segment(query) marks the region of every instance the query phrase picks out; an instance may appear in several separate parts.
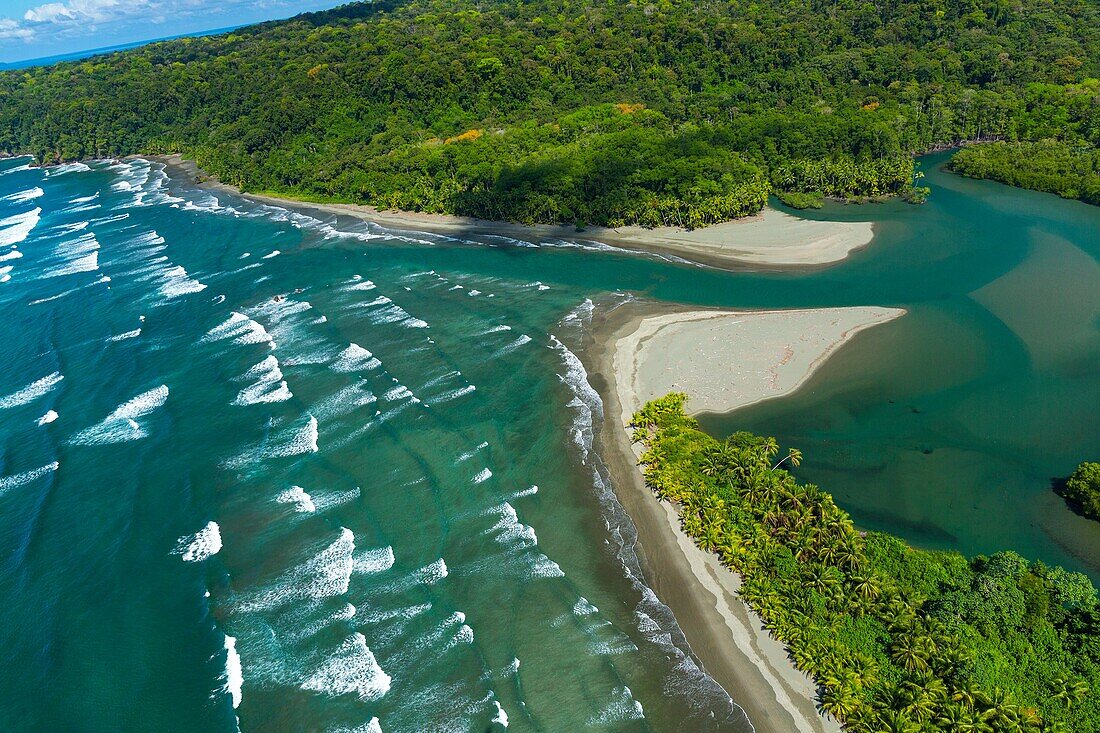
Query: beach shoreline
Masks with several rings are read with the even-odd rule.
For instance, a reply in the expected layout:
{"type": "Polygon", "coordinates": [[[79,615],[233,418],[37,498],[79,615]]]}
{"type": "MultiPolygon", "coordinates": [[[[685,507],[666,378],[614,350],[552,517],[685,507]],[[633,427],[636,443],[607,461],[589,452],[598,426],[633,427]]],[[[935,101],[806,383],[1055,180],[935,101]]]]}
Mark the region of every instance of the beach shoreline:
{"type": "MultiPolygon", "coordinates": [[[[616,495],[638,530],[637,552],[648,585],[671,610],[703,669],[734,698],[759,733],[837,733],[842,729],[835,720],[821,716],[816,707],[816,687],[810,678],[795,668],[782,644],[765,629],[761,620],[737,595],[741,578],[720,564],[716,555],[702,551],[680,528],[677,508],[659,500],[645,484],[637,462],[641,450],[631,443],[626,425],[636,408],[667,388],[649,372],[637,369],[648,348],[667,355],[669,343],[654,343],[654,338],[675,338],[679,329],[691,340],[699,337],[698,329],[724,323],[732,329],[754,321],[783,340],[799,343],[795,337],[817,323],[835,324],[828,336],[802,343],[799,358],[788,358],[781,367],[783,380],[768,378],[763,383],[775,387],[765,394],[758,383],[755,391],[721,392],[689,404],[693,412],[731,409],[797,391],[830,355],[862,330],[898,317],[905,311],[884,308],[733,312],[634,302],[605,313],[596,312],[587,344],[580,353],[592,384],[603,400],[605,418],[597,435],[597,447],[611,475],[616,495]],[[786,335],[778,324],[789,323],[786,335]],[[638,385],[639,376],[649,384],[638,385]]],[[[757,350],[751,341],[734,346],[744,351],[757,350]]],[[[692,386],[709,386],[682,384],[682,390],[691,393],[692,386]]]]}
{"type": "Polygon", "coordinates": [[[361,219],[392,229],[426,231],[447,235],[485,235],[531,241],[559,239],[596,241],[619,249],[636,250],[721,269],[817,269],[837,264],[871,244],[875,233],[871,222],[841,222],[802,219],[768,207],[756,215],[692,230],[669,227],[649,229],[638,226],[626,226],[617,228],[589,227],[579,230],[574,226],[552,225],[527,225],[440,214],[380,210],[367,205],[310,202],[264,194],[249,193],[219,181],[202,171],[195,162],[173,156],[140,156],[166,165],[171,177],[211,191],[228,193],[263,204],[361,219]]]}

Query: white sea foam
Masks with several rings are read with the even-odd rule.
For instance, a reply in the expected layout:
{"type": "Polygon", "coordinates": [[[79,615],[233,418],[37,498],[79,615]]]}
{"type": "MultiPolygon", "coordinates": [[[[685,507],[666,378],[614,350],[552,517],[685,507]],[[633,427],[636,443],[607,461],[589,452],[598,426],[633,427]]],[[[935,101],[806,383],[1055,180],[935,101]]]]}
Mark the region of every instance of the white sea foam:
{"type": "Polygon", "coordinates": [[[169,395],[168,386],[162,385],[137,396],[119,406],[100,423],[79,432],[70,439],[70,443],[81,445],[100,445],[130,441],[147,437],[148,433],[138,421],[164,405],[169,395]]]}
{"type": "Polygon", "coordinates": [[[206,333],[202,340],[208,342],[230,339],[235,343],[243,345],[264,343],[268,343],[271,348],[275,348],[275,342],[262,325],[240,312],[232,312],[229,318],[206,333]]]}
{"type": "Polygon", "coordinates": [[[592,446],[594,423],[602,419],[603,413],[602,402],[597,392],[592,388],[587,379],[587,373],[578,357],[567,349],[556,337],[551,336],[552,345],[560,352],[565,368],[565,374],[559,375],[560,380],[567,385],[575,396],[566,406],[573,411],[574,417],[571,434],[575,444],[581,449],[584,461],[587,462],[592,446]]]}
{"type": "Polygon", "coordinates": [[[455,465],[470,459],[483,449],[488,447],[488,442],[483,442],[471,450],[460,454],[454,461],[455,465]]]}
{"type": "Polygon", "coordinates": [[[273,584],[245,595],[239,601],[237,610],[242,612],[263,611],[279,608],[293,601],[310,600],[316,601],[346,594],[353,569],[354,535],[351,530],[341,527],[339,536],[307,560],[287,571],[273,584]]]}
{"type": "Polygon", "coordinates": [[[644,718],[643,710],[641,704],[634,699],[629,688],[624,686],[612,689],[610,702],[595,716],[588,721],[589,726],[608,726],[634,720],[640,720],[644,718]]]}
{"type": "Polygon", "coordinates": [[[508,331],[512,330],[512,327],[504,324],[500,324],[483,332],[483,335],[500,332],[508,331]]]}
{"type": "Polygon", "coordinates": [[[367,549],[356,553],[353,558],[353,572],[357,574],[374,574],[386,571],[393,567],[395,560],[392,545],[383,547],[367,549]]]}
{"type": "Polygon", "coordinates": [[[316,616],[316,609],[322,607],[318,604],[307,603],[293,609],[289,609],[282,617],[286,620],[289,627],[280,631],[281,640],[288,640],[294,643],[300,643],[337,624],[342,628],[346,628],[346,623],[355,618],[358,609],[352,604],[346,602],[339,607],[326,613],[316,616]]]}
{"type": "Polygon", "coordinates": [[[50,278],[98,270],[98,252],[100,246],[93,232],[89,232],[74,239],[58,244],[54,253],[57,263],[45,269],[42,278],[50,278]]]}
{"type": "Polygon", "coordinates": [[[482,483],[492,477],[493,475],[492,471],[488,468],[484,468],[474,477],[472,481],[474,484],[478,484],[482,483]]]}
{"type": "Polygon", "coordinates": [[[174,554],[179,554],[185,562],[200,562],[218,553],[222,547],[222,540],[219,526],[215,521],[210,521],[203,528],[193,535],[186,535],[179,538],[174,554]]]}
{"type": "Polygon", "coordinates": [[[44,415],[37,419],[36,423],[39,427],[54,422],[58,417],[58,413],[52,409],[47,411],[44,415]]]}
{"type": "Polygon", "coordinates": [[[224,465],[229,468],[238,469],[252,465],[259,460],[289,457],[311,453],[318,451],[318,421],[313,415],[309,414],[298,420],[277,433],[270,441],[265,441],[227,460],[224,465]]]}
{"type": "Polygon", "coordinates": [[[351,728],[344,727],[333,729],[327,733],[383,733],[379,720],[377,717],[370,719],[367,723],[351,728]]]}
{"type": "Polygon", "coordinates": [[[276,502],[294,505],[295,511],[299,512],[310,513],[315,512],[317,508],[310,495],[301,486],[291,486],[290,488],[280,493],[276,498],[276,502]]]}
{"type": "Polygon", "coordinates": [[[170,299],[188,294],[200,292],[208,286],[190,277],[183,267],[177,265],[164,271],[161,276],[162,281],[160,287],[161,294],[170,299]]]}
{"type": "Polygon", "coordinates": [[[383,396],[384,399],[390,402],[402,401],[407,399],[409,404],[419,404],[420,400],[411,391],[407,386],[398,384],[386,392],[383,396]]]}
{"type": "Polygon", "coordinates": [[[97,225],[113,223],[124,220],[129,218],[129,213],[124,213],[120,214],[112,215],[97,218],[92,220],[91,224],[97,225]]]}
{"type": "Polygon", "coordinates": [[[47,177],[54,177],[76,172],[87,172],[92,169],[86,164],[81,162],[72,162],[59,165],[47,167],[45,173],[47,177]]]}
{"type": "Polygon", "coordinates": [[[412,316],[402,308],[394,303],[386,296],[380,296],[369,302],[353,304],[357,308],[372,308],[369,318],[372,323],[381,324],[398,323],[407,328],[428,328],[428,323],[412,316]]]}
{"type": "Polygon", "coordinates": [[[359,613],[358,618],[365,623],[374,624],[379,624],[396,619],[399,620],[398,631],[403,630],[407,622],[431,610],[433,606],[431,602],[427,602],[406,607],[392,608],[384,608],[377,610],[359,613]]]}
{"type": "Polygon", "coordinates": [[[466,385],[466,386],[449,391],[431,399],[431,404],[442,404],[453,400],[476,391],[476,386],[472,385],[466,385]]]}
{"type": "Polygon", "coordinates": [[[97,251],[92,253],[72,259],[62,264],[49,268],[44,272],[43,277],[48,278],[95,271],[99,268],[97,251]]]}
{"type": "Polygon", "coordinates": [[[310,409],[315,413],[325,418],[342,416],[377,402],[377,399],[367,386],[368,382],[364,380],[343,388],[314,404],[310,409]]]}
{"type": "Polygon", "coordinates": [[[243,674],[241,660],[236,648],[236,638],[226,635],[224,642],[224,647],[226,651],[226,664],[224,690],[231,696],[233,708],[238,708],[242,699],[243,674]]]}
{"type": "Polygon", "coordinates": [[[580,323],[585,325],[590,324],[594,313],[595,306],[591,299],[586,298],[583,302],[567,314],[561,321],[567,324],[573,322],[580,323]]]}
{"type": "Polygon", "coordinates": [[[514,492],[509,496],[509,499],[515,499],[533,495],[538,492],[538,485],[533,485],[525,489],[514,492]]]}
{"type": "Polygon", "coordinates": [[[496,723],[506,728],[508,727],[508,717],[500,702],[494,699],[493,701],[496,707],[496,713],[490,722],[496,723]]]}
{"type": "Polygon", "coordinates": [[[367,645],[365,637],[357,632],[346,638],[334,654],[323,661],[301,685],[303,689],[318,692],[333,697],[354,692],[364,701],[376,700],[386,694],[390,688],[391,678],[379,666],[374,655],[367,645]]]}
{"type": "Polygon", "coordinates": [[[263,255],[261,259],[270,259],[275,257],[282,253],[277,249],[265,255],[263,255]]]}
{"type": "Polygon", "coordinates": [[[0,171],[0,175],[5,175],[18,172],[29,171],[33,169],[33,166],[29,163],[17,166],[7,169],[0,171]]]}
{"type": "Polygon", "coordinates": [[[498,520],[493,526],[481,533],[491,537],[499,543],[523,547],[534,547],[537,543],[537,537],[533,528],[520,522],[513,506],[508,502],[504,502],[489,511],[498,515],[498,520]]]}
{"type": "Polygon", "coordinates": [[[371,352],[352,342],[348,347],[341,351],[336,360],[330,364],[330,368],[335,371],[345,373],[370,370],[379,367],[381,363],[371,352]]]}
{"type": "Polygon", "coordinates": [[[43,396],[52,390],[64,378],[58,371],[29,384],[16,392],[4,397],[0,398],[0,409],[6,409],[27,404],[43,396]]]}
{"type": "Polygon", "coordinates": [[[0,201],[15,203],[21,203],[33,200],[44,195],[43,189],[39,187],[28,189],[10,194],[4,197],[0,197],[0,201]]]}
{"type": "Polygon", "coordinates": [[[455,634],[445,647],[444,651],[455,647],[461,644],[472,644],[474,639],[474,633],[472,628],[466,624],[462,624],[455,634]]]}
{"type": "Polygon", "coordinates": [[[242,380],[256,379],[254,383],[240,390],[233,403],[235,405],[247,405],[285,401],[291,398],[292,394],[283,378],[277,357],[271,355],[251,367],[237,379],[242,380]]]}
{"type": "Polygon", "coordinates": [[[417,571],[416,576],[421,583],[429,585],[433,585],[444,578],[449,574],[449,570],[442,557],[436,561],[424,567],[417,571]]]}
{"type": "MultiPolygon", "coordinates": [[[[93,204],[86,204],[70,206],[63,209],[61,209],[61,213],[80,213],[94,211],[101,208],[100,204],[91,203],[93,204]]],[[[74,231],[83,227],[76,227],[74,231]]],[[[87,225],[87,221],[83,224],[87,225]]],[[[76,225],[70,225],[75,227],[76,225]]]]}
{"type": "Polygon", "coordinates": [[[324,512],[332,508],[343,505],[356,500],[362,495],[360,490],[357,486],[356,488],[347,490],[341,490],[315,491],[312,498],[318,512],[324,512]]]}
{"type": "Polygon", "coordinates": [[[374,282],[370,280],[360,281],[356,280],[352,284],[347,286],[345,289],[349,291],[367,291],[375,289],[376,286],[374,282]]]}
{"type": "Polygon", "coordinates": [[[107,339],[108,342],[116,342],[140,336],[141,332],[141,328],[139,328],[112,336],[107,339]]]}
{"type": "Polygon", "coordinates": [[[22,252],[15,249],[13,245],[11,250],[4,254],[0,255],[0,261],[5,261],[22,258],[23,256],[22,252]]]}
{"type": "Polygon", "coordinates": [[[275,457],[283,457],[318,451],[318,421],[314,416],[309,415],[306,424],[295,430],[290,434],[289,439],[274,447],[269,455],[275,457]]]}
{"type": "Polygon", "coordinates": [[[0,267],[0,282],[8,282],[11,278],[10,274],[14,267],[9,265],[0,267]]]}
{"type": "Polygon", "coordinates": [[[41,467],[7,476],[0,476],[0,496],[2,496],[12,489],[20,487],[30,483],[41,477],[57,471],[60,465],[56,461],[41,467]]]}
{"type": "Polygon", "coordinates": [[[0,246],[5,246],[17,244],[23,241],[38,224],[40,220],[41,208],[36,208],[30,211],[0,219],[0,246]]]}
{"type": "MultiPolygon", "coordinates": [[[[50,232],[51,236],[67,236],[84,230],[90,225],[90,221],[80,221],[78,222],[60,224],[52,228],[50,232]]],[[[63,210],[67,213],[71,212],[75,213],[74,210],[63,210]]]]}
{"type": "Polygon", "coordinates": [[[165,404],[170,391],[166,385],[162,385],[153,389],[141,394],[122,404],[108,416],[107,420],[128,419],[134,419],[145,416],[165,404]]]}
{"type": "Polygon", "coordinates": [[[528,343],[532,340],[531,337],[525,334],[520,334],[516,339],[497,350],[493,355],[494,358],[510,353],[528,343]]]}

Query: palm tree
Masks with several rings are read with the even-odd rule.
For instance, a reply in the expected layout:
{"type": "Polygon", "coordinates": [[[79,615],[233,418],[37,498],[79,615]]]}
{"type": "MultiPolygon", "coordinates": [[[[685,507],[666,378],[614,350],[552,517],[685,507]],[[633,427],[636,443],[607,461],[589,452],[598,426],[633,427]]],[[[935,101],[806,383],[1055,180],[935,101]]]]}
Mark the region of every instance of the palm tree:
{"type": "Polygon", "coordinates": [[[918,693],[907,707],[906,711],[916,722],[923,722],[931,719],[935,713],[936,709],[935,702],[926,694],[918,693]]]}
{"type": "Polygon", "coordinates": [[[772,470],[776,470],[785,462],[789,461],[791,465],[795,467],[799,466],[802,460],[802,454],[800,450],[793,448],[789,448],[788,455],[772,466],[772,470]]]}
{"type": "Polygon", "coordinates": [[[881,717],[881,729],[882,733],[917,733],[920,729],[920,725],[911,720],[905,712],[898,710],[886,710],[881,717]]]}
{"type": "Polygon", "coordinates": [[[985,696],[977,684],[971,681],[968,681],[961,686],[955,689],[951,697],[954,701],[962,703],[968,708],[973,708],[978,706],[985,696]]]}
{"type": "Polygon", "coordinates": [[[857,575],[850,578],[853,589],[857,595],[868,600],[873,600],[879,596],[880,592],[878,582],[873,576],[867,575],[857,575]]]}
{"type": "Polygon", "coordinates": [[[848,719],[860,706],[860,702],[854,691],[846,685],[834,688],[828,688],[820,695],[820,706],[822,710],[842,722],[848,719]]]}
{"type": "Polygon", "coordinates": [[[719,527],[714,524],[707,523],[703,525],[702,530],[697,537],[698,544],[703,549],[709,552],[717,549],[722,541],[724,536],[719,527]]]}
{"type": "Polygon", "coordinates": [[[1078,680],[1072,682],[1061,677],[1051,681],[1054,688],[1054,699],[1061,701],[1067,708],[1075,702],[1082,700],[1087,696],[1089,690],[1088,685],[1084,681],[1078,680]]]}
{"type": "Polygon", "coordinates": [[[941,703],[947,701],[949,696],[947,688],[943,681],[936,676],[922,682],[924,692],[930,699],[937,703],[941,703]]]}
{"type": "Polygon", "coordinates": [[[927,672],[929,668],[927,651],[925,646],[921,643],[919,639],[910,634],[904,634],[897,639],[891,649],[890,658],[909,672],[927,672]]]}

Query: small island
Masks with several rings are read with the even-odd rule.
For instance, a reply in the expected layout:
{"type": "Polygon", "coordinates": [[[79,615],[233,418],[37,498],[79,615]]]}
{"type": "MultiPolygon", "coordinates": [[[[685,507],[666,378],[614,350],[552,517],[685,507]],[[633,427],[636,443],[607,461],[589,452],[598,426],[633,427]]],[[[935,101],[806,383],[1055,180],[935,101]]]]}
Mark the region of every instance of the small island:
{"type": "Polygon", "coordinates": [[[1100,463],[1094,462],[1083,462],[1077,468],[1072,475],[1063,482],[1057,489],[1058,493],[1064,498],[1069,506],[1083,516],[1096,521],[1100,521],[1100,463]]]}

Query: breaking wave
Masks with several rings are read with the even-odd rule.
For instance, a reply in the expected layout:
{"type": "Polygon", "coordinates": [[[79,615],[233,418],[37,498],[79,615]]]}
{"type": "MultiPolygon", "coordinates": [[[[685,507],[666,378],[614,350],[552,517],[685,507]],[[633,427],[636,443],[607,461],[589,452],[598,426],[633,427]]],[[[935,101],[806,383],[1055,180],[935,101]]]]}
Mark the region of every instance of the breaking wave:
{"type": "Polygon", "coordinates": [[[215,521],[210,521],[200,530],[192,535],[187,535],[179,538],[175,551],[185,562],[200,562],[218,553],[222,548],[222,540],[219,526],[215,521]]]}
{"type": "Polygon", "coordinates": [[[6,409],[27,404],[49,393],[64,377],[58,371],[29,384],[16,392],[0,398],[0,409],[6,409]]]}

